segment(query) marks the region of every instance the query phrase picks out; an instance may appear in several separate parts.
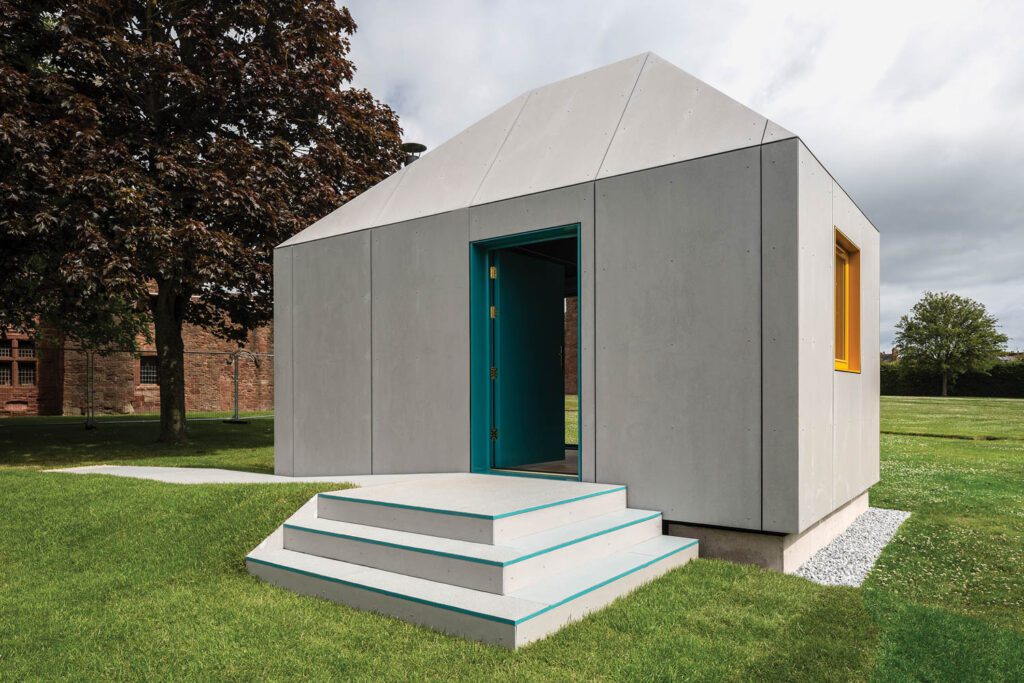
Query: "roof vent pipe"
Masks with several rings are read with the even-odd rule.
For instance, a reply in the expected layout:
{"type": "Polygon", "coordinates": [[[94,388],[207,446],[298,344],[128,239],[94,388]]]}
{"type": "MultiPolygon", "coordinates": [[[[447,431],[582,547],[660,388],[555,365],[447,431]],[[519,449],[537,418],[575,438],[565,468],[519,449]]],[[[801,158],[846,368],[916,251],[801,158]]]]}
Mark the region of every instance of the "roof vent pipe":
{"type": "Polygon", "coordinates": [[[421,153],[427,149],[425,145],[415,142],[406,142],[401,145],[400,149],[405,153],[404,165],[408,166],[420,157],[421,153]]]}

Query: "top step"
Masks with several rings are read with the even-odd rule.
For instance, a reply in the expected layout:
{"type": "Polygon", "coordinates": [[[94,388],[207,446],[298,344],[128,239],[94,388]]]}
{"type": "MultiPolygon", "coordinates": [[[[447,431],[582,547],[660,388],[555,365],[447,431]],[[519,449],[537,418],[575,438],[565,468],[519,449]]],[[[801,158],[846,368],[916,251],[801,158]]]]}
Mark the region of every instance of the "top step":
{"type": "Polygon", "coordinates": [[[626,509],[626,490],[624,486],[496,475],[465,474],[457,477],[417,480],[318,495],[318,517],[328,519],[479,543],[500,544],[520,537],[626,509]]]}

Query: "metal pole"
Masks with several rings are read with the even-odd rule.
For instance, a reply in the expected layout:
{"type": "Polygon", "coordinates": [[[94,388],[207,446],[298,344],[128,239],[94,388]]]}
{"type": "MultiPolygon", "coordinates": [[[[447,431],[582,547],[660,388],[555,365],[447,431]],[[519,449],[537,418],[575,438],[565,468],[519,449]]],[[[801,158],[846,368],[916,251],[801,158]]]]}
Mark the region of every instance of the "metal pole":
{"type": "Polygon", "coordinates": [[[238,422],[239,418],[239,358],[237,353],[236,353],[233,360],[234,370],[234,408],[233,419],[238,422]]]}
{"type": "Polygon", "coordinates": [[[91,349],[86,352],[86,415],[85,430],[91,430],[96,429],[94,406],[94,353],[91,349]]]}
{"type": "Polygon", "coordinates": [[[234,403],[233,418],[224,420],[225,423],[234,424],[248,424],[249,420],[241,419],[239,415],[239,363],[240,357],[244,355],[252,359],[257,368],[260,365],[259,358],[254,354],[243,349],[239,349],[231,354],[232,361],[234,366],[234,403]]]}

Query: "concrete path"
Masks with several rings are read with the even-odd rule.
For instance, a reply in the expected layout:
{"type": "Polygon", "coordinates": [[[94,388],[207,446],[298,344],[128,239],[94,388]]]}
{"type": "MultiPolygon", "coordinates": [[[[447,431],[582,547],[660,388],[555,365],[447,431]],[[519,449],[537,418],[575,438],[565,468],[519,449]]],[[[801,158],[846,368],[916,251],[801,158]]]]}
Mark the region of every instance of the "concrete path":
{"type": "Polygon", "coordinates": [[[421,478],[439,478],[459,476],[465,476],[465,473],[399,474],[387,475],[343,475],[308,477],[295,477],[211,468],[140,466],[95,465],[47,470],[49,472],[79,474],[99,474],[157,481],[175,484],[260,484],[283,483],[349,483],[361,486],[371,486],[398,482],[421,478]]]}

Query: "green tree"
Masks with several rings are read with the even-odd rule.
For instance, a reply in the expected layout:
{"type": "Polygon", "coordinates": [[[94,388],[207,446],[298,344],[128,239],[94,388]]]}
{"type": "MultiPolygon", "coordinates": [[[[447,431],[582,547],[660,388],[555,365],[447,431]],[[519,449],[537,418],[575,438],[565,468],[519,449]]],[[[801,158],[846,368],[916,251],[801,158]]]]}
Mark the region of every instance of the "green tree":
{"type": "Polygon", "coordinates": [[[89,346],[133,344],[144,320],[153,319],[158,357],[161,409],[160,440],[175,441],[185,438],[183,324],[189,321],[236,340],[271,318],[272,247],[395,171],[402,160],[397,115],[365,90],[350,87],[355,67],[347,57],[356,25],[348,11],[327,0],[296,2],[208,0],[0,0],[0,244],[5,258],[0,293],[0,326],[27,327],[37,315],[89,346]]]}
{"type": "Polygon", "coordinates": [[[996,318],[988,313],[982,303],[955,294],[926,292],[921,300],[915,304],[910,314],[902,316],[897,325],[896,345],[900,348],[900,364],[942,376],[942,396],[947,396],[949,387],[954,384],[958,376],[969,371],[986,372],[996,363],[998,354],[1005,349],[1008,337],[998,331],[996,318]]]}

